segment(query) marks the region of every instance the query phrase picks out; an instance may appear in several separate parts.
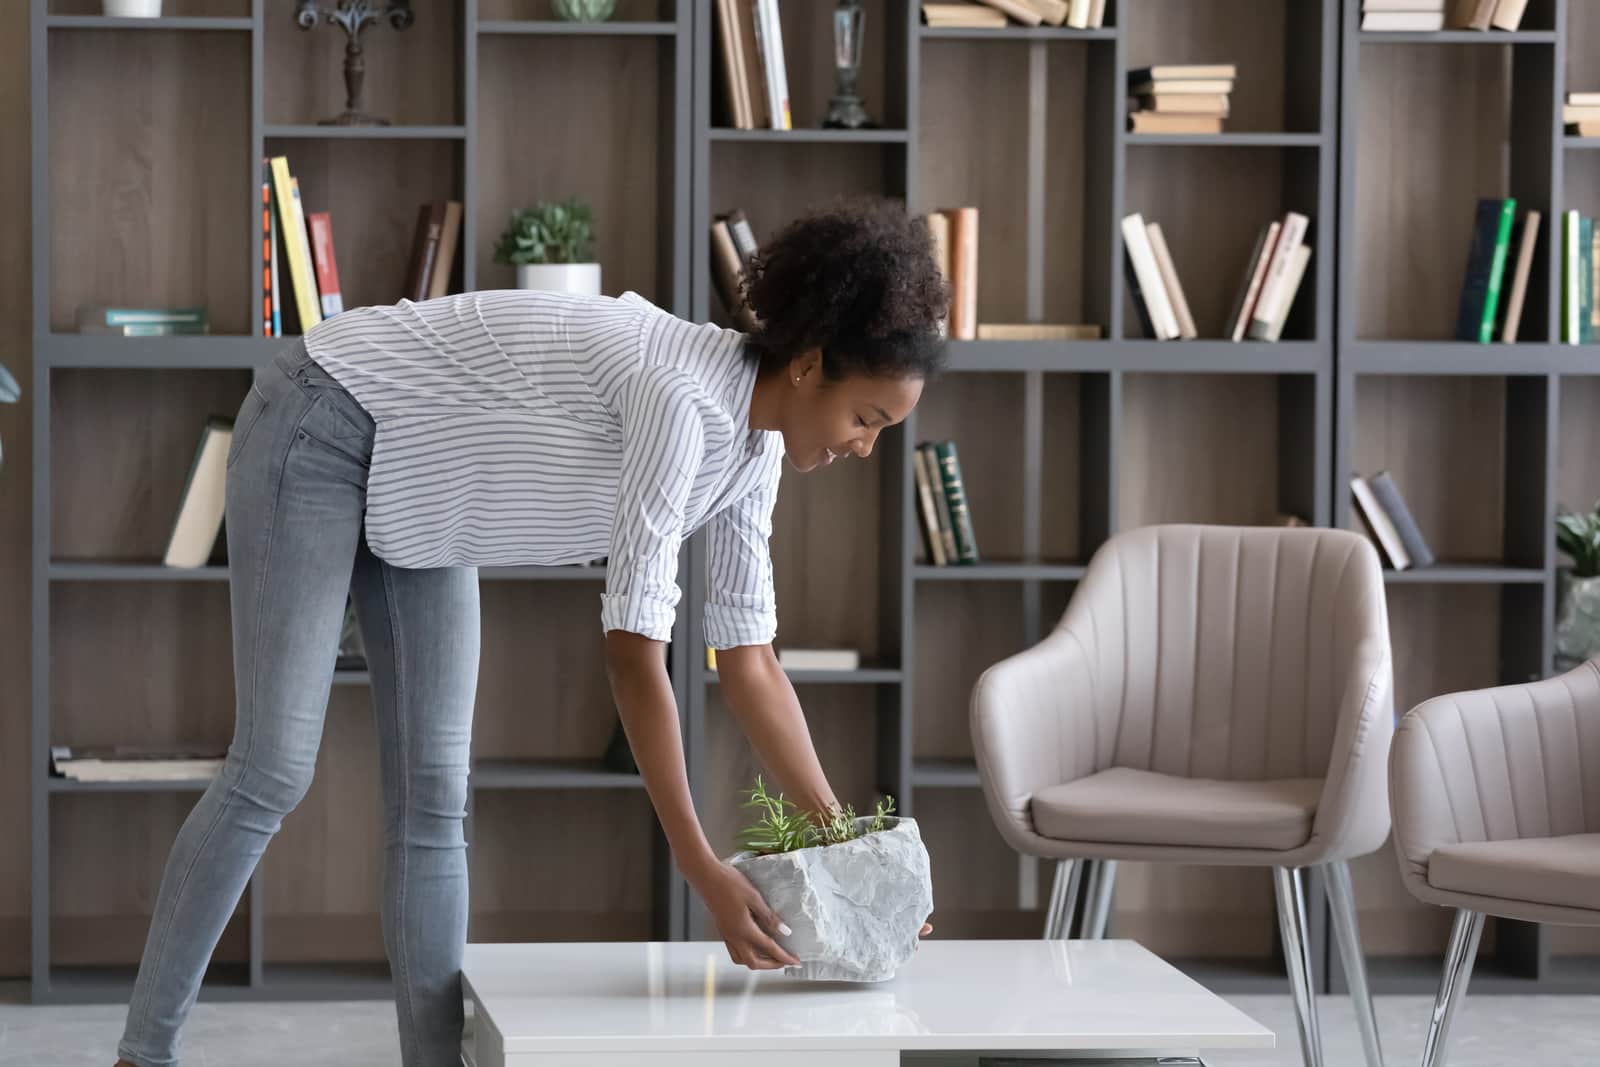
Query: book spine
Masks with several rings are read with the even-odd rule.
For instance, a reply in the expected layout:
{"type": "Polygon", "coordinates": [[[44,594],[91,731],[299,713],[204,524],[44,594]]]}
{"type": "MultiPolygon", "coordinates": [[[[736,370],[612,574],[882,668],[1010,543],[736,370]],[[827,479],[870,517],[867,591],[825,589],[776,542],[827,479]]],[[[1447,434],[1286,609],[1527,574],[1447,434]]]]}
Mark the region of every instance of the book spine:
{"type": "Polygon", "coordinates": [[[1352,491],[1357,501],[1361,513],[1374,539],[1381,547],[1394,569],[1403,570],[1409,567],[1410,561],[1394,525],[1379,505],[1367,480],[1356,475],[1351,481],[1352,491]]]}
{"type": "Polygon", "coordinates": [[[979,220],[977,207],[963,207],[950,210],[950,238],[954,299],[951,311],[950,337],[960,340],[976,339],[976,309],[979,261],[979,220]]]}
{"type": "Polygon", "coordinates": [[[926,451],[918,447],[913,453],[914,474],[919,503],[919,512],[928,558],[934,566],[944,566],[948,563],[939,527],[937,510],[933,488],[933,476],[928,466],[926,451]]]}
{"type": "Polygon", "coordinates": [[[1502,342],[1513,343],[1517,340],[1526,296],[1542,213],[1536,210],[1529,210],[1525,215],[1518,234],[1518,256],[1501,336],[1502,342]]]}
{"type": "Polygon", "coordinates": [[[1285,215],[1263,285],[1252,313],[1251,332],[1254,337],[1257,323],[1269,330],[1278,310],[1279,301],[1283,299],[1286,274],[1295,250],[1305,238],[1309,227],[1309,218],[1298,212],[1290,211],[1285,215]]]}
{"type": "Polygon", "coordinates": [[[934,446],[945,495],[949,501],[952,527],[956,548],[956,558],[963,564],[975,564],[979,559],[968,499],[966,494],[956,444],[952,441],[941,441],[934,446]]]}
{"type": "Polygon", "coordinates": [[[343,311],[342,300],[334,255],[330,216],[325,212],[317,212],[308,216],[315,269],[320,295],[321,310],[324,318],[331,317],[343,311]]]}
{"type": "Polygon", "coordinates": [[[1593,319],[1595,308],[1594,290],[1595,286],[1595,267],[1593,243],[1594,233],[1594,220],[1589,217],[1580,217],[1578,227],[1579,234],[1578,245],[1578,313],[1577,332],[1579,343],[1588,344],[1595,342],[1593,319]]]}
{"type": "Polygon", "coordinates": [[[1273,342],[1280,340],[1286,323],[1303,280],[1312,252],[1311,246],[1302,242],[1292,254],[1290,265],[1285,275],[1285,283],[1282,297],[1278,302],[1277,312],[1264,339],[1273,342]]]}
{"type": "Polygon", "coordinates": [[[1561,341],[1568,344],[1578,344],[1580,335],[1578,323],[1578,265],[1579,213],[1575,210],[1568,210],[1562,217],[1562,237],[1561,241],[1562,267],[1561,277],[1562,291],[1561,307],[1562,311],[1561,341]]]}
{"type": "Polygon", "coordinates": [[[1174,311],[1167,298],[1142,215],[1135,213],[1123,218],[1122,227],[1126,254],[1137,277],[1138,288],[1146,306],[1149,319],[1153,324],[1152,336],[1162,341],[1179,337],[1179,329],[1174,311]]]}
{"type": "Polygon", "coordinates": [[[935,486],[934,498],[936,506],[939,536],[943,546],[946,563],[954,563],[957,559],[956,544],[953,529],[953,519],[948,495],[943,489],[939,460],[933,442],[923,442],[918,446],[929,474],[931,488],[935,486]]]}
{"type": "Polygon", "coordinates": [[[1586,246],[1590,254],[1590,314],[1588,319],[1591,330],[1590,342],[1600,341],[1600,220],[1589,218],[1591,237],[1586,246]]]}
{"type": "Polygon", "coordinates": [[[1368,480],[1368,485],[1373,496],[1386,515],[1403,545],[1412,566],[1427,567],[1435,562],[1435,557],[1391,476],[1386,472],[1380,472],[1368,480]]]}
{"type": "Polygon", "coordinates": [[[1487,294],[1489,270],[1493,253],[1501,202],[1490,199],[1481,199],[1477,202],[1465,274],[1462,285],[1455,336],[1458,341],[1476,341],[1480,339],[1481,318],[1487,294]]]}
{"type": "Polygon", "coordinates": [[[1245,337],[1253,317],[1254,307],[1258,299],[1281,227],[1281,222],[1274,220],[1266,225],[1260,233],[1248,264],[1248,268],[1231,316],[1230,339],[1235,342],[1241,342],[1245,337]]]}
{"type": "Polygon", "coordinates": [[[275,337],[274,324],[273,242],[270,163],[263,160],[263,174],[261,186],[261,227],[262,241],[261,258],[262,280],[262,336],[275,337]]]}
{"type": "Polygon", "coordinates": [[[1496,227],[1494,244],[1490,260],[1486,291],[1478,330],[1477,339],[1481,344],[1493,341],[1494,330],[1504,278],[1512,231],[1514,227],[1516,203],[1515,198],[1506,198],[1502,204],[1496,227]]]}
{"type": "Polygon", "coordinates": [[[1146,226],[1147,235],[1161,278],[1164,291],[1173,310],[1181,339],[1191,339],[1197,337],[1197,330],[1161,227],[1152,221],[1146,226]]]}

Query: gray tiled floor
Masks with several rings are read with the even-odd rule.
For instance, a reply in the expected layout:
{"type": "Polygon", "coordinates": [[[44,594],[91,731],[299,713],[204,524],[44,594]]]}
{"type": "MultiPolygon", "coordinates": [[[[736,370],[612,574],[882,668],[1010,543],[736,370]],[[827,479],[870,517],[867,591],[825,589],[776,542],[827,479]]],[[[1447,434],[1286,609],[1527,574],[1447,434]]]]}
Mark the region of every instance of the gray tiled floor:
{"type": "MultiPolygon", "coordinates": [[[[393,1008],[384,1002],[197,1006],[186,1039],[185,1067],[393,1067],[397,1062],[393,1008]]],[[[1450,1067],[1591,1067],[1600,1063],[1600,997],[1485,997],[1469,998],[1454,1039],[1450,1067]]],[[[21,1004],[21,991],[0,986],[0,1067],[110,1067],[123,1011],[118,1006],[34,1007],[21,1004]]],[[[1299,1067],[1300,1059],[1291,1004],[1286,996],[1233,997],[1234,1004],[1279,1033],[1279,1047],[1272,1052],[1209,1056],[1211,1067],[1299,1067]]],[[[1386,1061],[1392,1065],[1418,1064],[1431,999],[1421,997],[1380,998],[1378,1008],[1386,1061]]],[[[1347,999],[1325,997],[1320,1006],[1328,1067],[1361,1064],[1359,1041],[1347,999]]]]}

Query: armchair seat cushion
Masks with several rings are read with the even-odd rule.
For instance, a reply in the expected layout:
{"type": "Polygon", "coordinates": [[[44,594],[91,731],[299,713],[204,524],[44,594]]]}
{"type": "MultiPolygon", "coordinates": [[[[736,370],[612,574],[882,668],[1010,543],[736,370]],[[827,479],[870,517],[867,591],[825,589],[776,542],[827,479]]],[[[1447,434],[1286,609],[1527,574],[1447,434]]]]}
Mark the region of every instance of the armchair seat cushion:
{"type": "Polygon", "coordinates": [[[1587,909],[1600,908],[1600,834],[1575,834],[1562,836],[1463,843],[1438,847],[1429,857],[1426,879],[1436,889],[1514,901],[1587,909]]]}
{"type": "Polygon", "coordinates": [[[1231,781],[1180,777],[1129,768],[1111,768],[1065,784],[1045,788],[1032,795],[1031,813],[1037,833],[1053,839],[1176,847],[1287,850],[1304,845],[1310,838],[1313,820],[1323,787],[1322,778],[1303,778],[1231,781]]]}

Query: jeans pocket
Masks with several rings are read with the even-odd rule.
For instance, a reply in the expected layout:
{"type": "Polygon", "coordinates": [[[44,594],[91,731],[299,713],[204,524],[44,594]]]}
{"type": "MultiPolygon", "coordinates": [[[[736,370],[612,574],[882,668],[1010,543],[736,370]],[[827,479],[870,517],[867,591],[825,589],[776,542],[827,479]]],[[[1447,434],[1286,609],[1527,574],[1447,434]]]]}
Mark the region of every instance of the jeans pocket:
{"type": "Polygon", "coordinates": [[[267,399],[257,383],[253,382],[235,417],[230,446],[225,465],[229,470],[233,467],[252,431],[267,407],[267,399]]]}
{"type": "Polygon", "coordinates": [[[369,438],[375,433],[375,425],[373,419],[353,396],[334,379],[314,374],[302,374],[301,381],[310,391],[317,404],[333,416],[326,432],[337,438],[369,438]]]}

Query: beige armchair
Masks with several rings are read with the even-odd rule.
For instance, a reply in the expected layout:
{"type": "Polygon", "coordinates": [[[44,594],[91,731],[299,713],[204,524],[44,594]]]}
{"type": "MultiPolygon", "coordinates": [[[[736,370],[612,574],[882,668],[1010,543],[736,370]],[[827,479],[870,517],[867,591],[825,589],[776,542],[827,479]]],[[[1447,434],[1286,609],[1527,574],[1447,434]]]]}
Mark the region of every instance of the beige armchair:
{"type": "Polygon", "coordinates": [[[1110,538],[1095,554],[1063,617],[1040,643],[987,669],[972,694],[971,727],[982,788],[989,811],[1005,839],[1022,853],[1058,861],[1044,936],[1067,936],[1084,862],[1091,861],[1083,936],[1103,937],[1117,859],[1272,867],[1282,936],[1307,1067],[1323,1064],[1314,1000],[1303,871],[1317,865],[1325,871],[1334,920],[1370,1067],[1381,1064],[1346,860],[1381,848],[1390,828],[1385,773],[1393,720],[1391,663],[1382,575],[1369,540],[1341,529],[1175,525],[1141,528],[1110,538]]]}
{"type": "Polygon", "coordinates": [[[1403,718],[1395,734],[1389,768],[1395,847],[1404,884],[1418,900],[1457,910],[1424,1052],[1425,1067],[1443,1065],[1450,1024],[1468,984],[1485,915],[1556,924],[1600,926],[1600,660],[1593,660],[1552,679],[1437,697],[1420,704],[1403,718]]]}

